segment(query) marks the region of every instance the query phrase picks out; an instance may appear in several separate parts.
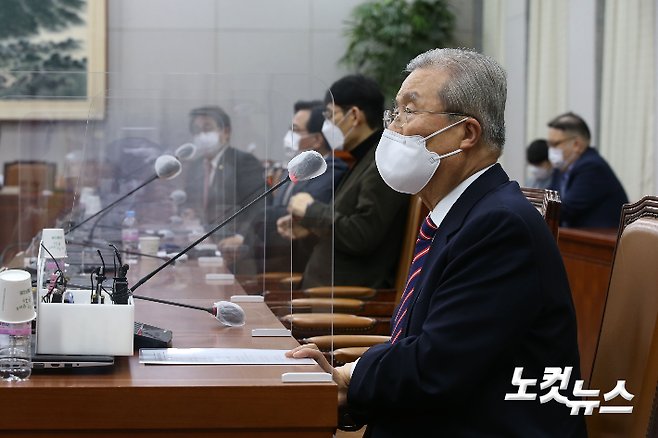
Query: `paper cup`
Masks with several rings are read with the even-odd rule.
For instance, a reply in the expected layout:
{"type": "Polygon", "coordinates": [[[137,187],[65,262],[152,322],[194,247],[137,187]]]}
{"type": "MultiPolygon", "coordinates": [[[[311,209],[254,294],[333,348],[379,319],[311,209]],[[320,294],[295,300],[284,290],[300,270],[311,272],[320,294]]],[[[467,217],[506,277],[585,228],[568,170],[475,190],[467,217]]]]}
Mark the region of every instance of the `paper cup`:
{"type": "Polygon", "coordinates": [[[0,273],[0,321],[13,324],[27,322],[35,318],[36,314],[34,307],[30,273],[26,271],[18,269],[10,269],[0,273]]]}
{"type": "MultiPolygon", "coordinates": [[[[67,257],[64,230],[62,229],[43,229],[42,234],[42,242],[55,259],[58,259],[67,257]]],[[[44,254],[44,258],[50,258],[50,256],[47,252],[44,254]]]]}
{"type": "Polygon", "coordinates": [[[144,254],[150,255],[157,256],[157,254],[159,249],[160,237],[156,236],[143,236],[139,238],[140,252],[144,254]]]}

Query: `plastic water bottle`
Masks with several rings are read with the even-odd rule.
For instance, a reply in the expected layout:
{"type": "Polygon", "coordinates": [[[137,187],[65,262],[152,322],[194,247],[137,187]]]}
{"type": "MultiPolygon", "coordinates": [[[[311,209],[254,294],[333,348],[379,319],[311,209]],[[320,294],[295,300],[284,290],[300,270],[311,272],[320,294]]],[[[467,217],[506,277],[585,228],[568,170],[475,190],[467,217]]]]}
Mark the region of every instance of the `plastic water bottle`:
{"type": "MultiPolygon", "coordinates": [[[[139,238],[139,230],[138,232],[134,211],[126,211],[126,214],[122,224],[122,247],[123,251],[138,252],[139,238]]],[[[124,253],[123,256],[125,263],[136,263],[138,259],[137,255],[124,253]]]]}
{"type": "Polygon", "coordinates": [[[13,324],[0,322],[0,378],[4,380],[17,381],[25,380],[29,378],[32,372],[31,349],[31,321],[24,323],[13,324]]]}

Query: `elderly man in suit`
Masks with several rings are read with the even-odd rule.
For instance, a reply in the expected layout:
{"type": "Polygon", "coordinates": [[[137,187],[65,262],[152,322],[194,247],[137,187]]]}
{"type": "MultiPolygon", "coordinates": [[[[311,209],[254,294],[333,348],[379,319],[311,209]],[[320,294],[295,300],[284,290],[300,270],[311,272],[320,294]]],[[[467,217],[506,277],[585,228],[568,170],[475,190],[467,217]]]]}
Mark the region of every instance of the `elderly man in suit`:
{"type": "MultiPolygon", "coordinates": [[[[498,163],[505,139],[504,114],[506,95],[506,73],[495,60],[466,49],[435,49],[417,56],[406,68],[410,72],[397,95],[395,111],[385,116],[388,125],[377,147],[376,161],[383,180],[398,192],[418,193],[431,212],[421,227],[406,288],[391,322],[391,341],[370,348],[357,363],[334,369],[334,379],[339,385],[339,407],[358,423],[368,423],[372,437],[444,436],[454,437],[586,437],[584,416],[570,415],[575,383],[579,376],[579,358],[575,312],[567,277],[557,245],[546,223],[498,163]],[[552,380],[554,368],[560,368],[561,380],[552,380]]],[[[319,350],[301,347],[287,354],[297,357],[312,356],[330,371],[319,350]]]]}
{"type": "Polygon", "coordinates": [[[622,185],[609,165],[590,144],[590,131],[583,119],[572,113],[565,113],[548,122],[549,132],[547,143],[549,147],[549,159],[555,169],[550,189],[560,191],[562,203],[560,217],[561,225],[567,227],[586,227],[590,228],[603,227],[618,228],[622,206],[629,201],[622,185]]]}

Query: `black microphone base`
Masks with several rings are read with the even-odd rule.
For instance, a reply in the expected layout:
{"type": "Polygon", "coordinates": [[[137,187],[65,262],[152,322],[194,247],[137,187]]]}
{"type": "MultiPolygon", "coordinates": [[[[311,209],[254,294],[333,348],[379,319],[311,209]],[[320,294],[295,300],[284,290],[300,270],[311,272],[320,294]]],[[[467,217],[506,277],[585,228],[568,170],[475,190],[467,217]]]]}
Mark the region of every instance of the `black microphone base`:
{"type": "Polygon", "coordinates": [[[171,343],[173,335],[171,331],[138,322],[134,322],[134,349],[138,350],[142,348],[166,348],[171,347],[171,343]]]}

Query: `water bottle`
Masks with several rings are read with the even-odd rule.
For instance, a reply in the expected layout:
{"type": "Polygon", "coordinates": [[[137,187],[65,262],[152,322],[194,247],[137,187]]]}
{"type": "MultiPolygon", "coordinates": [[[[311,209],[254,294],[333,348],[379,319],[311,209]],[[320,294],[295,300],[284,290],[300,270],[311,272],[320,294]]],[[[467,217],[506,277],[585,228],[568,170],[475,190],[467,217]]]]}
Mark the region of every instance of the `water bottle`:
{"type": "Polygon", "coordinates": [[[29,378],[32,370],[31,351],[31,321],[15,324],[0,322],[0,378],[4,380],[15,381],[25,380],[29,378]]]}
{"type": "MultiPolygon", "coordinates": [[[[136,225],[135,212],[133,211],[126,211],[126,214],[122,224],[122,247],[123,251],[129,251],[134,253],[138,253],[139,237],[139,232],[136,225]]],[[[136,263],[138,259],[137,255],[125,253],[123,255],[124,263],[136,263]]]]}

